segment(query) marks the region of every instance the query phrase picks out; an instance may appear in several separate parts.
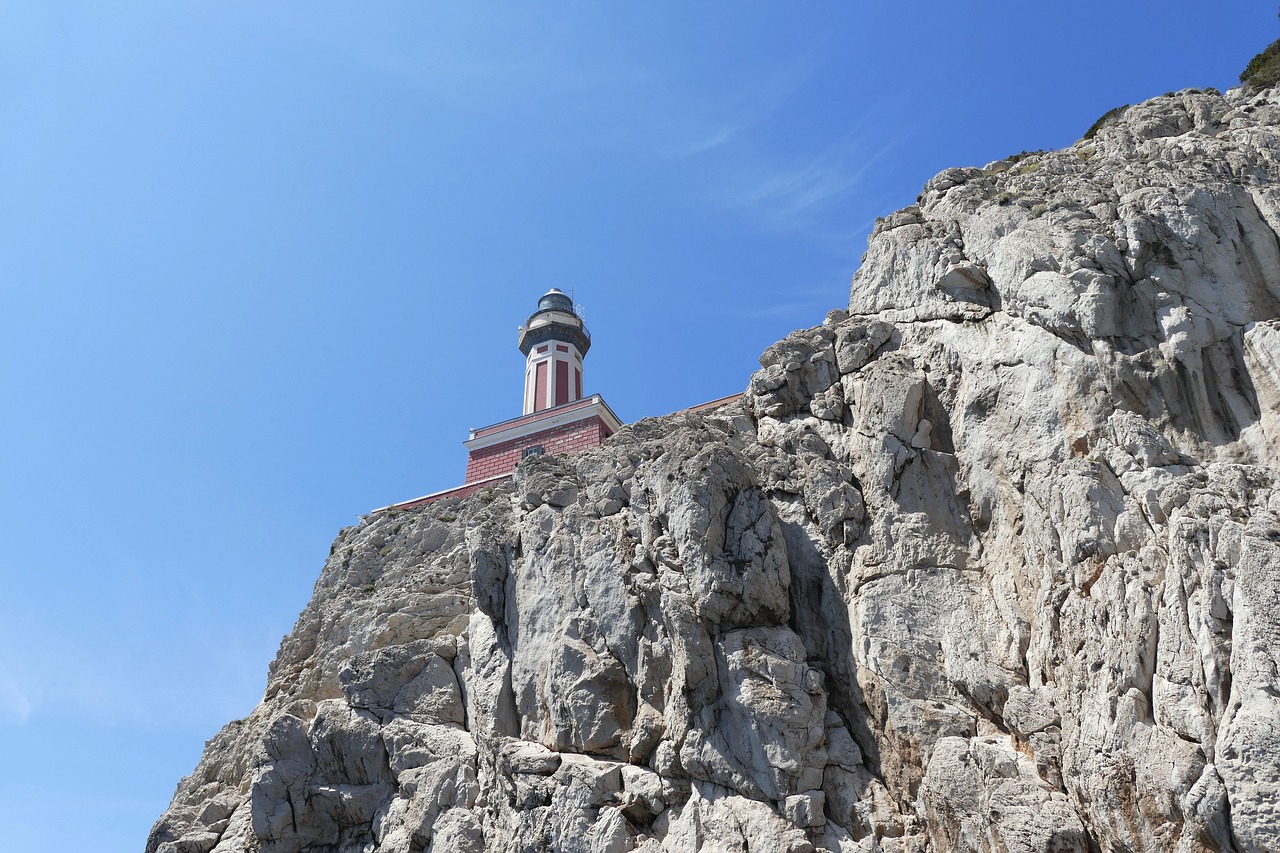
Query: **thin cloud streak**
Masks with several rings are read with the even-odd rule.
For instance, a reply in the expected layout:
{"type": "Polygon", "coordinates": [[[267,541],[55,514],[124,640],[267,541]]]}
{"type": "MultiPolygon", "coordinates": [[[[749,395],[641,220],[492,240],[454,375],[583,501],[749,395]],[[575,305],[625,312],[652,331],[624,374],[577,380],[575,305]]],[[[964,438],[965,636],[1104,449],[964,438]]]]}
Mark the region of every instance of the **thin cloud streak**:
{"type": "Polygon", "coordinates": [[[754,187],[733,196],[733,203],[752,207],[762,212],[776,225],[793,226],[813,209],[845,198],[860,185],[869,171],[909,135],[909,130],[901,129],[867,156],[859,156],[863,146],[851,135],[825,154],[803,165],[764,176],[754,187]]]}
{"type": "Polygon", "coordinates": [[[0,725],[12,725],[21,726],[27,722],[34,712],[36,701],[18,681],[6,675],[0,677],[0,725]]]}
{"type": "Polygon", "coordinates": [[[681,157],[693,157],[724,145],[744,130],[756,123],[759,119],[754,118],[723,127],[703,139],[673,151],[674,156],[681,157]]]}
{"type": "Polygon", "coordinates": [[[477,28],[463,16],[455,19],[442,12],[430,20],[417,20],[404,26],[422,37],[421,41],[404,41],[373,25],[355,26],[345,30],[321,27],[313,19],[273,8],[256,10],[258,15],[292,34],[350,62],[404,82],[437,101],[473,109],[483,102],[500,107],[593,91],[605,91],[651,79],[649,74],[616,56],[608,57],[607,65],[594,64],[588,73],[577,73],[571,48],[576,42],[576,10],[557,13],[534,9],[498,28],[477,28]],[[539,33],[538,39],[527,38],[529,32],[539,33]]]}
{"type": "Polygon", "coordinates": [[[262,656],[234,641],[229,644],[215,632],[207,633],[202,659],[209,662],[204,669],[186,665],[175,670],[174,662],[140,653],[136,646],[107,635],[108,623],[87,626],[88,636],[76,636],[70,627],[39,617],[33,604],[25,608],[0,607],[0,727],[18,727],[52,714],[62,717],[90,719],[112,725],[143,723],[152,718],[157,700],[165,706],[168,721],[176,725],[206,722],[210,717],[233,716],[245,710],[237,706],[211,707],[194,687],[207,681],[231,683],[251,672],[256,683],[262,656]],[[148,702],[140,702],[138,696],[150,696],[148,702]]]}
{"type": "Polygon", "coordinates": [[[738,105],[731,110],[733,116],[710,131],[705,131],[692,142],[674,145],[660,153],[679,159],[696,157],[730,144],[744,133],[764,123],[785,106],[822,69],[815,50],[781,70],[770,74],[763,88],[744,93],[735,99],[738,105]]]}

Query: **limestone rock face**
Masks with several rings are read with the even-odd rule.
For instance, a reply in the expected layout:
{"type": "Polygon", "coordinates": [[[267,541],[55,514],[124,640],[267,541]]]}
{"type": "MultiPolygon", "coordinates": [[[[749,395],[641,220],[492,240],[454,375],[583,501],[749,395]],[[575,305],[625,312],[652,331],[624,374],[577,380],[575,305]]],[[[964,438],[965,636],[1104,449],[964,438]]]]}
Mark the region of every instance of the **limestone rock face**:
{"type": "Polygon", "coordinates": [[[1072,149],[943,173],[927,184],[918,204],[878,223],[846,309],[768,349],[739,404],[630,425],[601,448],[571,457],[530,457],[509,482],[460,501],[374,514],[339,535],[310,602],[272,665],[263,703],[217,735],[148,838],[147,853],[622,851],[1018,851],[1266,851],[1280,844],[1280,148],[1280,95],[1188,91],[1136,106],[1072,149]]]}

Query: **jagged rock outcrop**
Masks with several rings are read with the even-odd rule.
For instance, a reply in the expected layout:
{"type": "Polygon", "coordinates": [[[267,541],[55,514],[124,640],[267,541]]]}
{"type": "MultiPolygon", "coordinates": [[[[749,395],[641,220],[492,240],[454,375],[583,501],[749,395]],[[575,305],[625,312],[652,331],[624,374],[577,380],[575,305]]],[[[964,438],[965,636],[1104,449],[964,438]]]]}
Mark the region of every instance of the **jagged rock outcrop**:
{"type": "Polygon", "coordinates": [[[418,510],[376,513],[338,536],[310,603],[272,665],[263,704],[218,734],[149,837],[147,853],[343,851],[1032,851],[1266,851],[1280,842],[1280,95],[1185,91],[1130,108],[1073,148],[939,174],[915,205],[878,223],[845,309],[768,349],[740,404],[630,425],[602,448],[571,457],[530,457],[506,485],[418,510]]]}

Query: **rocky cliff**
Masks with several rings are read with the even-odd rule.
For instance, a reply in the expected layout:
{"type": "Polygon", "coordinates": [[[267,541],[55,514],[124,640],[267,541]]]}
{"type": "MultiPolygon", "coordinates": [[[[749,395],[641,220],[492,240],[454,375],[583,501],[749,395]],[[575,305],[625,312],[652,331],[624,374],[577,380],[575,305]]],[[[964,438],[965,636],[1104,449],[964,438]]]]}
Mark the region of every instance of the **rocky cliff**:
{"type": "Polygon", "coordinates": [[[1125,110],[1072,148],[940,173],[915,205],[878,223],[847,308],[767,349],[742,401],[711,412],[639,421],[594,452],[525,460],[512,481],[464,500],[374,515],[339,534],[310,602],[272,664],[263,703],[216,735],[149,837],[147,852],[416,851],[1267,851],[1280,846],[1280,94],[1176,93],[1125,110]]]}

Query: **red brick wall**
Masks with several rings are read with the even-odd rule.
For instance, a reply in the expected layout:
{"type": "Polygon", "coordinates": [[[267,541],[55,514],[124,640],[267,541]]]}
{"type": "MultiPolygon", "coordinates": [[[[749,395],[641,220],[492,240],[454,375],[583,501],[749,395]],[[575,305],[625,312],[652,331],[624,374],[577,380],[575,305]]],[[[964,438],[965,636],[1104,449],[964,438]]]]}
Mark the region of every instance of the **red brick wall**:
{"type": "Polygon", "coordinates": [[[575,452],[599,446],[610,433],[606,424],[599,417],[593,417],[480,449],[469,454],[465,482],[470,483],[490,477],[511,473],[521,458],[521,452],[526,448],[541,444],[545,453],[552,454],[575,452]]]}

